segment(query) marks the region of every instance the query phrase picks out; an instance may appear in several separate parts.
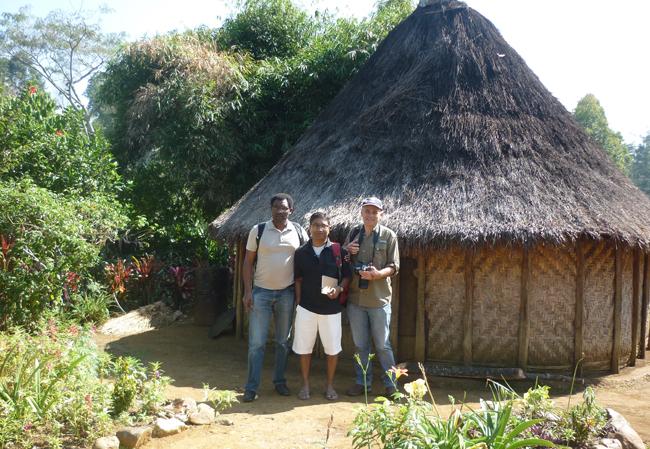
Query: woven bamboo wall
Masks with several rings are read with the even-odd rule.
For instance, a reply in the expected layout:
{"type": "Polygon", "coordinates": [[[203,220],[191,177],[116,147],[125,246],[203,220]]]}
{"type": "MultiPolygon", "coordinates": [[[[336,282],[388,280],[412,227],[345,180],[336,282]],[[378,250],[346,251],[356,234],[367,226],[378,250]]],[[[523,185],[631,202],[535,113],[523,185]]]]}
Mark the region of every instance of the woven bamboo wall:
{"type": "Polygon", "coordinates": [[[463,360],[463,311],[465,299],[464,258],[464,249],[457,247],[434,251],[428,254],[426,265],[426,281],[425,308],[428,327],[427,340],[427,359],[437,361],[449,361],[458,362],[463,360]]]}
{"type": "Polygon", "coordinates": [[[530,249],[529,316],[529,340],[528,365],[535,367],[552,367],[570,369],[573,362],[574,343],[575,296],[576,274],[576,255],[574,246],[545,246],[540,244],[530,249]]]}
{"type": "Polygon", "coordinates": [[[619,355],[620,359],[620,366],[627,366],[631,351],[632,329],[632,314],[633,292],[633,251],[627,247],[623,252],[622,260],[623,262],[623,277],[621,327],[622,334],[621,337],[621,346],[619,355]]]}
{"type": "Polygon", "coordinates": [[[613,246],[604,241],[596,242],[587,241],[584,245],[585,265],[584,306],[584,354],[583,367],[588,370],[609,370],[613,343],[614,293],[615,250],[613,246]]]}
{"type": "Polygon", "coordinates": [[[522,249],[502,246],[483,246],[477,250],[474,259],[474,269],[475,267],[472,312],[472,351],[474,364],[513,366],[517,363],[518,337],[521,283],[522,249]]]}

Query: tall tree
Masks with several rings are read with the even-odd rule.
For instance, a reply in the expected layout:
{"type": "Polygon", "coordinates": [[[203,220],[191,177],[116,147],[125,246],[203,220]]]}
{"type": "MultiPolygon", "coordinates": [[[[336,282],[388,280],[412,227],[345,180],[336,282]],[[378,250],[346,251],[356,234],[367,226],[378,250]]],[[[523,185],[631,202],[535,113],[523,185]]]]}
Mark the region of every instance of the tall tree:
{"type": "Polygon", "coordinates": [[[631,174],[632,179],[637,186],[638,187],[647,194],[650,195],[650,132],[649,132],[638,147],[637,146],[634,152],[634,160],[632,165],[631,174]]]}
{"type": "Polygon", "coordinates": [[[42,89],[44,85],[44,81],[40,74],[31,68],[23,64],[15,58],[8,59],[0,57],[0,94],[16,96],[21,92],[29,85],[42,89]]]}
{"type": "Polygon", "coordinates": [[[243,3],[240,11],[235,15],[226,19],[223,25],[216,34],[217,43],[221,49],[242,53],[248,53],[254,58],[258,60],[274,57],[285,57],[294,55],[309,42],[310,38],[316,30],[316,25],[306,12],[298,8],[289,0],[248,0],[243,3]]]}
{"type": "MultiPolygon", "coordinates": [[[[97,72],[108,58],[114,54],[121,39],[121,35],[101,32],[100,25],[94,13],[81,10],[73,11],[54,10],[43,18],[32,16],[28,7],[23,7],[16,13],[3,13],[0,19],[0,56],[8,60],[16,61],[36,72],[73,108],[84,113],[86,132],[91,135],[94,131],[83,97],[83,88],[92,75],[97,72]]],[[[98,12],[101,14],[109,12],[105,9],[98,12]]]]}
{"type": "Polygon", "coordinates": [[[132,200],[137,210],[145,216],[159,238],[185,242],[190,233],[205,228],[206,222],[232,203],[265,174],[295,142],[320,112],[364,63],[391,29],[413,10],[412,0],[391,0],[380,3],[380,7],[368,20],[336,19],[328,15],[309,16],[288,0],[250,0],[243,3],[240,11],[226,21],[222,28],[162,36],[128,45],[108,64],[105,72],[93,78],[89,92],[93,111],[97,113],[126,179],[132,183],[132,200]]]}
{"type": "Polygon", "coordinates": [[[591,137],[607,152],[614,162],[624,173],[629,174],[630,166],[632,162],[632,156],[624,142],[621,134],[610,129],[604,110],[597,98],[592,94],[586,94],[578,103],[574,111],[574,116],[590,137],[591,137]]]}

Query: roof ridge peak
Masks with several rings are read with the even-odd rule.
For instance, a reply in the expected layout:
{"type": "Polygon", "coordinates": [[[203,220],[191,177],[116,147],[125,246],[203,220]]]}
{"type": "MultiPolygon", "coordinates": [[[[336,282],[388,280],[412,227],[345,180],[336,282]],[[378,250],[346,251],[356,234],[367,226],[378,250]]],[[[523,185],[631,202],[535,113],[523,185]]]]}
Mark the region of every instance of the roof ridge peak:
{"type": "Polygon", "coordinates": [[[467,8],[467,4],[462,1],[456,0],[420,0],[417,7],[428,7],[432,6],[437,7],[444,10],[447,9],[449,10],[459,8],[467,8]]]}

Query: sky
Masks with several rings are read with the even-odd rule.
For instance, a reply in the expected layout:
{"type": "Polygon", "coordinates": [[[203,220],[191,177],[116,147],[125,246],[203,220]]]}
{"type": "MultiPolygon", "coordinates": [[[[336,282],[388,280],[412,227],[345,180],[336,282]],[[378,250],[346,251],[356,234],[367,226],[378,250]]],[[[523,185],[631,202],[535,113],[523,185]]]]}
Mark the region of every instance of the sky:
{"type": "MultiPolygon", "coordinates": [[[[622,133],[626,142],[637,144],[650,130],[650,0],[496,0],[465,0],[468,5],[482,14],[495,24],[509,44],[519,53],[548,89],[570,111],[574,109],[579,99],[588,93],[594,94],[604,107],[611,128],[622,133]]],[[[15,12],[22,6],[31,4],[33,14],[44,15],[52,9],[96,9],[101,5],[107,5],[114,11],[102,19],[103,29],[108,32],[125,32],[129,40],[175,30],[181,31],[199,26],[217,27],[235,10],[236,2],[229,0],[191,0],[175,1],[153,0],[2,0],[0,12],[15,12]]],[[[309,11],[327,10],[341,17],[365,17],[374,9],[375,0],[299,0],[295,2],[309,11]]]]}

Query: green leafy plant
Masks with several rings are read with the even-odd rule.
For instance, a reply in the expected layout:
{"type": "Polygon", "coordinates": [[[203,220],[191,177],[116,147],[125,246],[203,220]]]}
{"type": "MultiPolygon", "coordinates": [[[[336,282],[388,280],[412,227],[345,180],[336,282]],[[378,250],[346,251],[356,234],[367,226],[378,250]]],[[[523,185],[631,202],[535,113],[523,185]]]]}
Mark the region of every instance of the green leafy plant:
{"type": "Polygon", "coordinates": [[[80,323],[103,324],[109,317],[109,307],[113,300],[112,296],[106,291],[104,287],[95,282],[91,282],[82,292],[71,295],[68,306],[66,310],[68,316],[80,323]]]}
{"type": "MultiPolygon", "coordinates": [[[[377,398],[378,404],[368,405],[359,412],[355,418],[350,434],[355,449],[377,446],[389,449],[433,448],[440,449],[517,449],[525,447],[555,447],[553,442],[530,435],[530,429],[542,420],[523,419],[514,412],[516,395],[512,390],[496,383],[491,384],[493,400],[489,402],[482,400],[480,409],[463,412],[464,406],[456,407],[452,397],[453,410],[449,417],[444,418],[439,413],[422,367],[423,378],[407,383],[404,387],[408,395],[396,395],[394,401],[381,397],[377,398]],[[431,403],[424,401],[426,394],[431,398],[431,403]]],[[[394,368],[388,371],[397,377],[398,369],[394,368]]],[[[406,374],[399,370],[399,375],[406,374]]]]}
{"type": "Polygon", "coordinates": [[[51,320],[37,323],[33,335],[19,328],[12,329],[12,333],[0,333],[0,407],[3,415],[0,426],[0,446],[11,443],[20,444],[25,447],[31,447],[34,441],[48,441],[53,448],[60,444],[60,439],[65,435],[83,439],[105,430],[108,425],[108,417],[104,411],[107,407],[107,386],[98,380],[98,366],[103,356],[97,351],[87,331],[75,325],[51,320]]]}
{"type": "Polygon", "coordinates": [[[209,384],[204,384],[203,387],[204,401],[210,402],[213,408],[218,412],[222,411],[232,406],[233,404],[238,403],[237,396],[236,392],[229,390],[218,390],[209,386],[209,384]]]}
{"type": "Polygon", "coordinates": [[[587,387],[583,393],[583,402],[575,405],[571,407],[563,414],[559,424],[561,435],[565,441],[573,446],[584,446],[601,433],[607,422],[607,414],[605,410],[597,404],[596,399],[595,392],[592,387],[587,387]]]}
{"type": "Polygon", "coordinates": [[[117,417],[126,412],[145,414],[151,414],[155,413],[164,400],[164,389],[173,381],[168,377],[163,375],[159,362],[152,362],[146,369],[141,361],[133,357],[126,356],[115,359],[111,364],[110,371],[114,379],[112,394],[111,413],[113,417],[117,417]]]}
{"type": "Polygon", "coordinates": [[[146,372],[140,361],[132,357],[119,357],[112,363],[112,372],[114,376],[114,382],[112,396],[112,403],[111,412],[112,416],[116,417],[129,410],[133,405],[138,392],[142,384],[146,378],[146,372]]]}

